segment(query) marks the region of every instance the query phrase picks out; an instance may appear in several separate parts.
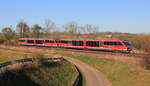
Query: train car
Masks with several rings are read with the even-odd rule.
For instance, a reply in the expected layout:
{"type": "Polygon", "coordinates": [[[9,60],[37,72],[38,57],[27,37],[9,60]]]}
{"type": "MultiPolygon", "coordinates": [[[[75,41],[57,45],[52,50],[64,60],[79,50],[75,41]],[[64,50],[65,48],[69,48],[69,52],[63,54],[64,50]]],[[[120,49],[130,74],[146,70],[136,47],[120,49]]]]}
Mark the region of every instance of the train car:
{"type": "Polygon", "coordinates": [[[25,45],[32,46],[37,45],[35,42],[35,38],[20,38],[18,43],[20,44],[18,45],[25,45]]]}
{"type": "Polygon", "coordinates": [[[85,48],[90,49],[94,49],[99,50],[103,48],[103,41],[102,40],[94,39],[86,39],[85,42],[85,48]]]}
{"type": "Polygon", "coordinates": [[[53,39],[37,38],[23,38],[19,39],[19,44],[21,45],[25,45],[40,46],[46,46],[61,47],[71,48],[86,49],[102,50],[113,51],[115,51],[130,52],[132,49],[131,43],[127,40],[123,39],[53,39]]]}
{"type": "Polygon", "coordinates": [[[18,44],[21,45],[26,45],[26,39],[25,38],[21,38],[18,40],[18,44]]]}
{"type": "MultiPolygon", "coordinates": [[[[124,40],[115,39],[111,39],[109,40],[103,40],[103,46],[104,50],[117,51],[130,52],[131,50],[131,46],[132,45],[128,46],[124,43],[124,40]]],[[[130,44],[129,41],[126,41],[126,43],[130,44]]]]}
{"type": "Polygon", "coordinates": [[[71,44],[71,48],[79,48],[83,49],[81,48],[87,49],[102,50],[113,51],[117,51],[130,52],[132,48],[131,45],[131,43],[127,40],[113,39],[73,39],[71,44]]]}
{"type": "Polygon", "coordinates": [[[72,43],[71,39],[57,39],[55,40],[56,42],[58,47],[69,47],[67,48],[71,47],[71,43],[72,43]]]}
{"type": "Polygon", "coordinates": [[[56,48],[57,44],[54,39],[42,38],[20,38],[19,41],[19,45],[24,45],[37,46],[55,46],[56,48]]]}
{"type": "Polygon", "coordinates": [[[57,44],[55,40],[53,39],[43,39],[44,41],[44,46],[51,47],[57,47],[57,44]]]}
{"type": "Polygon", "coordinates": [[[80,48],[81,49],[85,48],[86,44],[85,46],[85,39],[73,39],[71,40],[71,44],[70,48],[80,48]]]}
{"type": "Polygon", "coordinates": [[[34,38],[35,46],[45,46],[44,42],[45,44],[45,39],[40,38],[36,38],[35,40],[34,38]]]}

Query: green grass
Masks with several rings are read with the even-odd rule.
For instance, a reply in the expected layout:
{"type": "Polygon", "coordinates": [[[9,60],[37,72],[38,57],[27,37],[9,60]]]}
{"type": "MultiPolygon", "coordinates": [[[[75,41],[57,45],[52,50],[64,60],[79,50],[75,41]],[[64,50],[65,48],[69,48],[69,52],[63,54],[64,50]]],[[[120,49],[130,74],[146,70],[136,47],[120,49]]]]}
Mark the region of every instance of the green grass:
{"type": "Polygon", "coordinates": [[[101,59],[88,56],[70,55],[72,54],[63,54],[63,55],[71,57],[76,58],[94,67],[104,74],[112,84],[114,86],[150,86],[150,71],[146,70],[142,68],[129,65],[116,61],[108,59],[101,59]]]}
{"type": "MultiPolygon", "coordinates": [[[[72,86],[78,74],[77,69],[76,71],[75,66],[66,61],[63,61],[59,62],[51,62],[44,64],[39,65],[35,67],[29,68],[27,67],[20,70],[12,70],[8,72],[5,72],[2,77],[1,75],[0,77],[1,83],[0,81],[0,86],[6,85],[7,86],[72,86]],[[10,79],[12,80],[9,80],[10,79]]],[[[30,63],[29,65],[31,65],[30,63]]]]}
{"type": "Polygon", "coordinates": [[[64,61],[60,63],[54,63],[46,65],[48,67],[43,66],[39,67],[41,68],[35,71],[31,71],[29,75],[31,76],[31,78],[42,86],[72,86],[73,82],[75,79],[78,73],[77,72],[74,66],[75,65],[72,65],[68,62],[66,61],[64,61]],[[40,81],[39,79],[40,77],[40,81]]]}

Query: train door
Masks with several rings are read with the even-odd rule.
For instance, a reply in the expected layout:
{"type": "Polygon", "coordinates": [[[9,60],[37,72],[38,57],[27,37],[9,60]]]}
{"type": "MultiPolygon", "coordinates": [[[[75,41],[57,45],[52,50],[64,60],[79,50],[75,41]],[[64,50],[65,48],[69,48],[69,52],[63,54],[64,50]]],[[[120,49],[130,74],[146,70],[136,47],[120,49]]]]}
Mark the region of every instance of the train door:
{"type": "Polygon", "coordinates": [[[36,45],[39,46],[44,46],[44,40],[42,39],[37,39],[39,40],[35,40],[36,45]]]}
{"type": "Polygon", "coordinates": [[[102,48],[103,48],[103,41],[99,41],[99,47],[102,48]]]}
{"type": "Polygon", "coordinates": [[[90,41],[86,41],[86,44],[87,48],[92,49],[99,49],[99,45],[100,47],[99,41],[94,41],[88,40],[90,41]]]}
{"type": "Polygon", "coordinates": [[[27,41],[27,45],[31,45],[31,46],[35,45],[35,40],[30,39],[28,40],[27,41]]]}
{"type": "Polygon", "coordinates": [[[82,40],[72,40],[72,47],[75,48],[84,48],[84,41],[82,40]]]}

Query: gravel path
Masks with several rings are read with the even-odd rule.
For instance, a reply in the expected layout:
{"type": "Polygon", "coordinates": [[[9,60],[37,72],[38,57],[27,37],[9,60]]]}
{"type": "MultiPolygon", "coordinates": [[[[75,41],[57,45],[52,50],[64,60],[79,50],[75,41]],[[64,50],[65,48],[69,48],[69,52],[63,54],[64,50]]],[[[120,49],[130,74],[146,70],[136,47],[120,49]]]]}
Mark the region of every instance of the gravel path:
{"type": "Polygon", "coordinates": [[[67,57],[64,58],[66,59],[77,66],[81,72],[85,80],[85,86],[111,86],[111,84],[102,73],[92,67],[87,64],[86,64],[83,62],[79,60],[73,58],[67,57]]]}

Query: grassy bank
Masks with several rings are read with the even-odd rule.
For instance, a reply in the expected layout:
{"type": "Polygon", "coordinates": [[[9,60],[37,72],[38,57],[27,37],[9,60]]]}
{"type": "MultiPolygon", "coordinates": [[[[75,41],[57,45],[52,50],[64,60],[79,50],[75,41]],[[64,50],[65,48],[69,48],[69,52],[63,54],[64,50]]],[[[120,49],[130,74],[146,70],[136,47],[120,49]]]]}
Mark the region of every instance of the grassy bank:
{"type": "MultiPolygon", "coordinates": [[[[74,66],[75,65],[73,65],[66,61],[62,61],[60,62],[51,62],[44,64],[34,66],[30,67],[27,67],[27,64],[26,67],[26,68],[14,70],[15,69],[11,70],[10,70],[6,72],[2,75],[0,75],[0,86],[72,86],[73,82],[76,78],[78,73],[74,66]]],[[[30,63],[29,66],[31,65],[30,63]]]]}
{"type": "MultiPolygon", "coordinates": [[[[76,78],[78,73],[74,65],[73,65],[66,61],[61,61],[63,62],[50,62],[49,64],[39,65],[35,67],[31,68],[25,68],[18,70],[14,70],[5,72],[5,74],[1,75],[0,76],[0,86],[71,86],[76,78]]],[[[45,51],[38,49],[29,49],[18,47],[20,48],[8,47],[1,47],[0,50],[0,63],[1,63],[18,59],[26,58],[45,57],[51,57],[49,50],[47,52],[45,49],[45,51]]],[[[32,67],[32,64],[31,65],[32,67]]]]}
{"type": "Polygon", "coordinates": [[[104,74],[112,84],[114,86],[150,86],[150,71],[146,70],[143,68],[133,66],[129,65],[116,61],[108,59],[103,59],[95,58],[87,56],[82,56],[67,54],[63,54],[63,55],[71,57],[76,58],[94,67],[104,74]]]}

